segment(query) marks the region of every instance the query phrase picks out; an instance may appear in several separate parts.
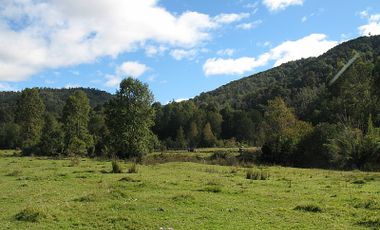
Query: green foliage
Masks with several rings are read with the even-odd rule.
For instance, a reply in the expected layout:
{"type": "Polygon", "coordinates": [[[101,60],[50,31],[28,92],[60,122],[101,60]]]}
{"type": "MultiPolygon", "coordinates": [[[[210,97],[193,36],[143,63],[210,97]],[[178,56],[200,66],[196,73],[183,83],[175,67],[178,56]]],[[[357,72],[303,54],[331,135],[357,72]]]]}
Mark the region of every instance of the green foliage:
{"type": "Polygon", "coordinates": [[[106,123],[109,129],[110,135],[110,145],[117,156],[121,158],[141,157],[152,149],[152,144],[151,142],[153,134],[151,128],[154,123],[154,111],[152,107],[153,100],[153,96],[147,85],[140,82],[139,80],[131,78],[126,78],[120,84],[120,88],[116,93],[115,97],[107,104],[105,112],[106,116],[106,123]]]}
{"type": "Polygon", "coordinates": [[[73,154],[84,155],[88,153],[93,147],[93,139],[89,132],[88,128],[89,116],[91,108],[86,94],[82,91],[75,91],[67,100],[63,112],[63,120],[65,135],[65,146],[67,154],[73,154]]]}
{"type": "Polygon", "coordinates": [[[203,146],[208,147],[213,147],[217,144],[216,143],[217,140],[212,130],[210,123],[207,123],[203,129],[202,136],[202,140],[203,146]]]}
{"type": "Polygon", "coordinates": [[[45,107],[37,89],[26,89],[22,91],[21,97],[18,103],[17,116],[17,120],[20,127],[21,148],[22,148],[24,154],[30,154],[38,152],[37,146],[39,143],[41,137],[44,121],[44,117],[45,107]]]}
{"type": "Polygon", "coordinates": [[[191,148],[196,148],[199,142],[199,135],[198,128],[195,122],[193,120],[190,124],[190,127],[188,133],[188,141],[191,148]]]}
{"type": "Polygon", "coordinates": [[[80,155],[78,156],[83,156],[87,154],[87,143],[75,136],[74,137],[69,140],[71,141],[67,144],[66,149],[66,151],[67,155],[71,156],[80,155]]]}
{"type": "Polygon", "coordinates": [[[298,157],[296,157],[298,145],[300,141],[311,133],[313,129],[312,125],[306,122],[298,120],[291,109],[287,107],[284,101],[277,97],[274,101],[269,101],[267,109],[264,116],[264,122],[263,127],[266,141],[262,148],[262,153],[260,157],[263,162],[290,165],[294,165],[298,157]]]}
{"type": "Polygon", "coordinates": [[[45,121],[39,146],[40,152],[39,154],[49,156],[49,155],[56,156],[57,156],[63,153],[64,145],[64,134],[61,126],[58,122],[54,115],[53,115],[49,113],[45,115],[45,121]]]}
{"type": "Polygon", "coordinates": [[[20,147],[21,145],[21,134],[20,125],[17,124],[12,122],[10,122],[6,123],[0,124],[0,148],[7,149],[15,149],[20,147]]]}
{"type": "Polygon", "coordinates": [[[184,131],[182,127],[181,125],[177,132],[176,139],[177,147],[180,149],[185,149],[187,146],[187,142],[185,136],[184,131]]]}

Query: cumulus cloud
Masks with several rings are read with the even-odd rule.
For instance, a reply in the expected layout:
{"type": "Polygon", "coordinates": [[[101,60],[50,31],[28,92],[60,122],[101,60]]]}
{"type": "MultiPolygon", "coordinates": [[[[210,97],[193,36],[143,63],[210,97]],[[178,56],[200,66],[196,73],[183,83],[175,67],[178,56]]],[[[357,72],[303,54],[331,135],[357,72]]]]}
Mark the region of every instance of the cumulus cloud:
{"type": "Polygon", "coordinates": [[[251,71],[255,68],[259,66],[263,65],[262,60],[256,60],[255,58],[251,57],[242,57],[237,59],[228,58],[230,59],[217,58],[213,58],[207,59],[204,65],[203,66],[203,70],[206,76],[215,75],[231,75],[242,74],[246,72],[251,71]]]}
{"type": "Polygon", "coordinates": [[[294,5],[302,5],[304,1],[305,0],[263,0],[263,4],[271,11],[278,11],[283,10],[288,7],[294,5]]]}
{"type": "Polygon", "coordinates": [[[136,62],[125,62],[118,66],[116,72],[118,75],[119,76],[123,76],[127,77],[129,76],[137,78],[139,77],[147,71],[149,70],[149,66],[148,68],[146,65],[136,62]]]}
{"type": "Polygon", "coordinates": [[[195,49],[186,50],[182,49],[175,49],[170,52],[170,54],[173,58],[177,60],[181,60],[185,58],[191,60],[195,59],[196,55],[197,57],[198,51],[195,49]]]}
{"type": "Polygon", "coordinates": [[[214,19],[214,21],[218,24],[227,24],[239,21],[250,16],[250,14],[248,13],[238,13],[240,14],[234,13],[230,13],[232,14],[223,14],[217,15],[214,19]]]}
{"type": "Polygon", "coordinates": [[[368,19],[368,23],[359,27],[359,32],[362,36],[375,35],[379,35],[380,33],[380,14],[370,15],[369,15],[367,11],[362,11],[361,13],[360,11],[360,16],[368,19]]]}
{"type": "Polygon", "coordinates": [[[111,88],[117,87],[120,83],[122,79],[121,77],[114,75],[106,75],[105,77],[106,79],[105,86],[111,88]]]}
{"type": "Polygon", "coordinates": [[[310,35],[295,41],[286,41],[274,48],[256,58],[254,57],[244,57],[233,59],[211,58],[207,60],[203,66],[203,70],[206,76],[215,75],[230,75],[241,74],[253,71],[255,68],[265,66],[269,64],[269,62],[273,61],[275,66],[294,60],[320,55],[338,44],[338,42],[327,40],[327,36],[323,34],[312,34],[310,35]]]}
{"type": "Polygon", "coordinates": [[[116,67],[115,74],[111,75],[112,74],[106,74],[105,77],[106,81],[104,85],[107,87],[113,88],[118,86],[123,78],[129,77],[133,77],[137,78],[139,77],[149,70],[150,68],[144,64],[142,64],[138,62],[132,61],[128,61],[130,62],[125,62],[120,65],[116,67]]]}
{"type": "MultiPolygon", "coordinates": [[[[67,0],[63,1],[51,0],[40,1],[24,0],[9,0],[1,2],[0,13],[0,81],[21,81],[43,69],[64,67],[93,62],[98,58],[104,56],[116,57],[121,53],[133,51],[140,47],[148,41],[160,45],[185,48],[191,48],[210,39],[210,31],[218,27],[218,23],[228,23],[246,16],[242,15],[220,15],[215,19],[205,14],[188,11],[181,14],[174,14],[159,5],[157,0],[132,1],[118,0],[101,0],[97,1],[89,0],[67,0]]],[[[156,53],[151,48],[150,54],[156,53]]]]}

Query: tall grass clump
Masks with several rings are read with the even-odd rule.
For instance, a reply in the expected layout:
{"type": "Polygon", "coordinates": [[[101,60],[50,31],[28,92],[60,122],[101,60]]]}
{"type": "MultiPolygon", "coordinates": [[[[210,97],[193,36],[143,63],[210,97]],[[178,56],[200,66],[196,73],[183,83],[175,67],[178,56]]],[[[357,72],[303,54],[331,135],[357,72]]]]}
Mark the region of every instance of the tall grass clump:
{"type": "Polygon", "coordinates": [[[269,179],[269,172],[261,170],[255,170],[249,169],[248,171],[247,169],[246,175],[246,179],[255,180],[265,180],[269,179]]]}
{"type": "Polygon", "coordinates": [[[122,168],[120,164],[117,159],[118,158],[113,158],[111,164],[112,162],[112,173],[122,173],[122,168]]]}
{"type": "Polygon", "coordinates": [[[306,204],[302,205],[297,205],[294,209],[294,210],[308,212],[322,212],[322,208],[319,207],[319,206],[312,204],[306,204]]]}
{"type": "Polygon", "coordinates": [[[138,171],[137,165],[138,164],[134,163],[128,168],[128,173],[137,173],[138,171]]]}

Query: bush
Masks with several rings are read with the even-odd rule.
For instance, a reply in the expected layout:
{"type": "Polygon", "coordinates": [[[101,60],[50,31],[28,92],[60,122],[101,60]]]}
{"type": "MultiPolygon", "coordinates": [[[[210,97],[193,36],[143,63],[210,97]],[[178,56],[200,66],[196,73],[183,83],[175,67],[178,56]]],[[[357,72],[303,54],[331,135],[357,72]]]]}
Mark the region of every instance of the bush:
{"type": "Polygon", "coordinates": [[[115,157],[112,161],[112,173],[121,173],[122,171],[121,165],[120,164],[115,157]]]}
{"type": "Polygon", "coordinates": [[[220,151],[216,151],[210,156],[210,160],[225,159],[227,159],[228,155],[229,157],[229,152],[227,151],[222,151],[218,150],[220,151]]]}
{"type": "Polygon", "coordinates": [[[251,169],[247,170],[246,175],[246,179],[255,180],[265,180],[269,179],[269,172],[261,170],[257,170],[253,171],[254,170],[251,169]]]}

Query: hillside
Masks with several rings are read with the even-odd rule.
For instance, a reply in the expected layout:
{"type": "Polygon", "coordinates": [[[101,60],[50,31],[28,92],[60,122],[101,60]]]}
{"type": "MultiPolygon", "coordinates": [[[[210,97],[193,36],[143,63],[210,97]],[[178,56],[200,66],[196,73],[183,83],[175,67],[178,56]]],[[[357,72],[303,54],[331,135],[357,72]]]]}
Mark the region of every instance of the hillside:
{"type": "MultiPolygon", "coordinates": [[[[40,88],[40,94],[45,104],[47,111],[55,113],[61,115],[63,107],[67,98],[71,95],[70,94],[79,89],[84,91],[87,95],[90,101],[90,105],[94,108],[107,102],[112,96],[110,93],[96,89],[84,88],[57,89],[50,88],[40,88]]],[[[13,115],[17,105],[17,101],[22,93],[20,92],[0,92],[0,123],[8,121],[13,119],[13,115]]]]}
{"type": "Polygon", "coordinates": [[[276,97],[281,97],[290,105],[295,108],[297,115],[302,118],[308,120],[312,120],[310,116],[316,106],[314,103],[326,89],[326,84],[353,55],[354,51],[361,53],[361,62],[370,63],[374,65],[380,55],[380,36],[373,36],[371,37],[362,37],[340,44],[319,57],[303,59],[290,62],[269,70],[256,74],[231,82],[212,91],[201,94],[193,99],[198,105],[216,102],[222,109],[229,106],[235,109],[254,109],[262,111],[268,101],[276,97]]]}

